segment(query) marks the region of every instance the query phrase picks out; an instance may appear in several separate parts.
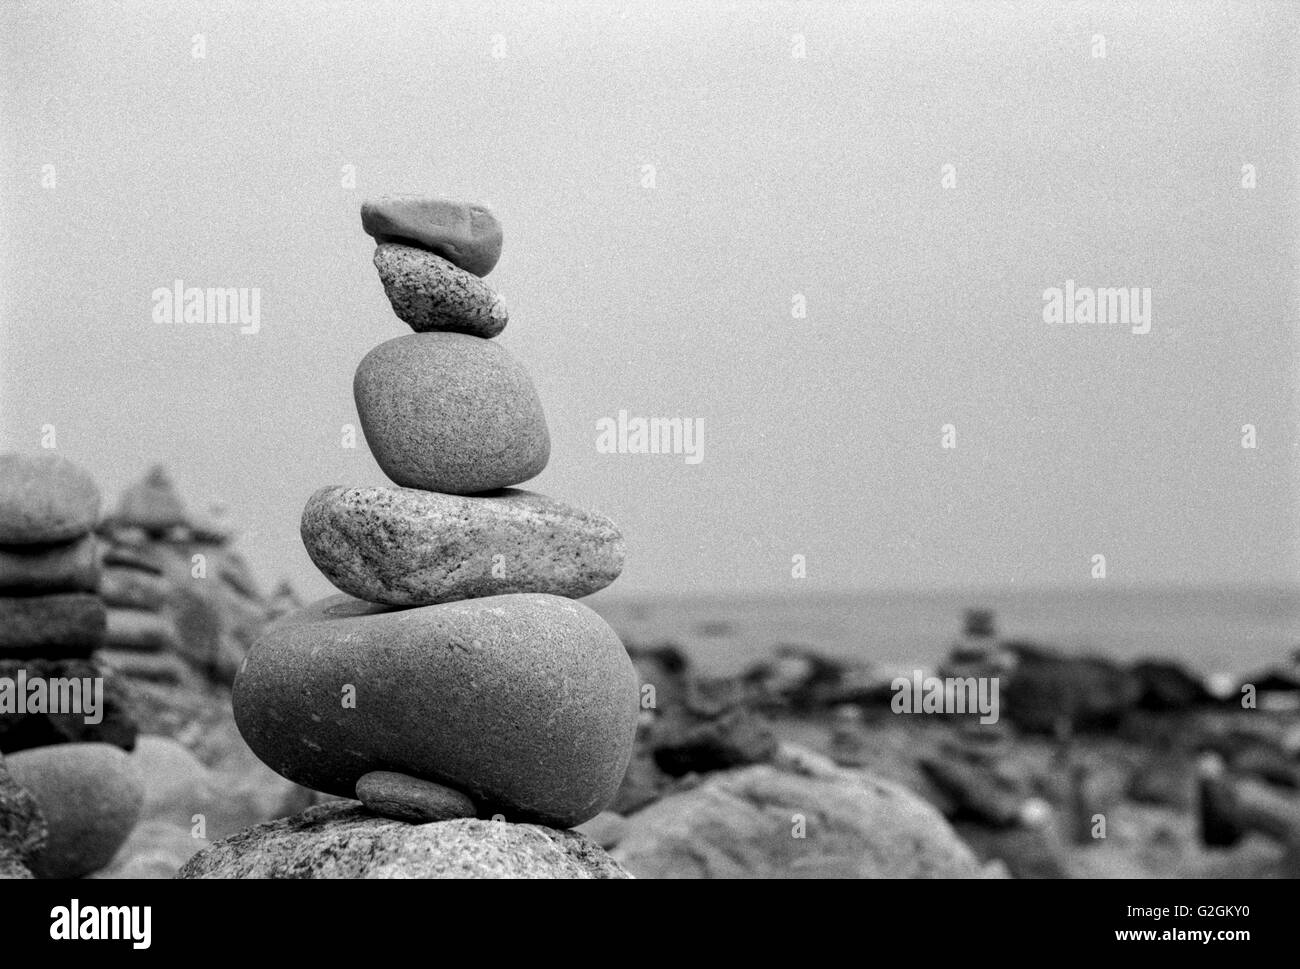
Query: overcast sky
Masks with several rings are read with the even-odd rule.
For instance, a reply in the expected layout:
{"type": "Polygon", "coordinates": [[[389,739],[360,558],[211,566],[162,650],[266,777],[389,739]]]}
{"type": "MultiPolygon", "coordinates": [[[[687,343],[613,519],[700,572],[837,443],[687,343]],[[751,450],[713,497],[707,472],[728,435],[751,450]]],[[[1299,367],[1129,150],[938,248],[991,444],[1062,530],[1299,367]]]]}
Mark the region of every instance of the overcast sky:
{"type": "Polygon", "coordinates": [[[330,591],[299,544],[299,512],[319,485],[384,483],[367,449],[341,447],[342,426],[356,423],[351,375],[370,347],[408,331],[389,311],[357,213],[367,195],[425,191],[491,202],[505,227],[504,257],[490,277],[512,311],[502,342],[532,373],[550,420],[551,464],[529,487],[603,510],[623,526],[631,550],[621,592],[790,590],[792,555],[806,555],[808,585],[826,589],[1090,584],[1093,554],[1105,554],[1109,583],[1293,583],[1298,573],[1296,356],[1300,17],[1294,4],[1069,5],[656,3],[641,4],[208,4],[207,14],[170,4],[0,5],[0,446],[33,449],[53,424],[60,452],[89,466],[112,496],[156,461],[169,465],[190,502],[228,501],[259,576],[289,575],[308,596],[330,591]],[[260,289],[260,328],[154,323],[152,292],[183,284],[260,289]],[[1150,288],[1152,328],[1043,321],[1044,291],[1066,285],[1150,288]],[[598,453],[596,422],[618,415],[702,419],[703,457],[598,453]],[[1244,424],[1256,426],[1257,448],[1242,448],[1244,424]]]}

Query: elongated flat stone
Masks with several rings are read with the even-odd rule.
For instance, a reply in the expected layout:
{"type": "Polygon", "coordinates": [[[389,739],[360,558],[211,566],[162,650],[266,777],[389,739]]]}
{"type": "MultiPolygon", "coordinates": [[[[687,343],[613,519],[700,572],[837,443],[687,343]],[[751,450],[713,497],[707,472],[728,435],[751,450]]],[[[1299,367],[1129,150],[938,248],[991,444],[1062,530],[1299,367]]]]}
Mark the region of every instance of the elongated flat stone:
{"type": "Polygon", "coordinates": [[[57,658],[85,658],[104,643],[106,628],[106,610],[98,596],[87,593],[60,593],[47,595],[0,598],[0,658],[42,657],[57,658]]]}
{"type": "Polygon", "coordinates": [[[500,594],[534,592],[578,598],[611,584],[621,571],[625,556],[622,534],[608,518],[532,492],[510,489],[485,497],[457,496],[413,489],[374,487],[348,488],[335,486],[317,490],[304,508],[301,525],[302,539],[314,563],[338,589],[367,601],[397,605],[425,605],[500,594]]]}
{"type": "Polygon", "coordinates": [[[457,266],[477,276],[484,276],[494,268],[500,256],[503,238],[501,225],[489,208],[480,204],[458,202],[437,196],[395,195],[363,201],[361,215],[364,231],[381,242],[391,238],[405,239],[437,253],[457,266]]]}
{"type": "Polygon", "coordinates": [[[476,816],[476,809],[472,801],[460,792],[432,782],[400,773],[387,771],[376,771],[364,775],[356,784],[356,797],[372,812],[381,816],[413,823],[428,823],[476,816]]]}
{"type": "Polygon", "coordinates": [[[167,601],[170,587],[161,576],[134,567],[114,566],[104,570],[99,592],[109,607],[154,611],[161,609],[167,601]]]}
{"type": "Polygon", "coordinates": [[[182,649],[179,633],[173,620],[169,615],[136,609],[110,609],[107,615],[107,630],[105,644],[109,649],[149,653],[179,653],[182,649]]]}
{"type": "Polygon", "coordinates": [[[434,253],[400,244],[385,243],[376,248],[374,263],[394,313],[415,331],[447,330],[467,333],[484,338],[494,337],[504,329],[508,321],[508,311],[502,298],[483,280],[461,269],[434,253]]]}
{"type": "Polygon", "coordinates": [[[523,593],[406,609],[377,606],[345,596],[330,597],[270,626],[248,654],[235,681],[232,700],[236,723],[247,744],[264,762],[289,780],[341,797],[352,797],[362,776],[378,770],[400,772],[462,791],[487,818],[499,813],[508,821],[570,827],[598,814],[612,800],[627,769],[639,713],[637,673],[616,634],[596,613],[573,599],[523,593]]]}
{"type": "Polygon", "coordinates": [[[98,539],[92,534],[68,542],[51,545],[19,545],[0,548],[0,592],[7,594],[23,594],[86,591],[94,591],[99,585],[101,573],[98,539]]]}
{"type": "Polygon", "coordinates": [[[437,331],[401,336],[373,348],[361,362],[354,377],[354,396],[366,440],[378,464],[392,481],[402,486],[452,494],[469,494],[510,487],[540,474],[549,459],[550,439],[541,404],[527,371],[497,342],[458,333],[437,331]]]}

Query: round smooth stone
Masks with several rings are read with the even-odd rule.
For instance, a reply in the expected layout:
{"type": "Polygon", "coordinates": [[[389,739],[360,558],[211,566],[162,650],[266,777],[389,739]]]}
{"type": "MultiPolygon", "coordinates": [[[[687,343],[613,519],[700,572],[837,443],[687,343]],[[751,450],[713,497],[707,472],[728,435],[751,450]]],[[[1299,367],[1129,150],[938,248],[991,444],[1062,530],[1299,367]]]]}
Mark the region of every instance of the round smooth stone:
{"type": "Polygon", "coordinates": [[[481,277],[489,273],[495,266],[500,256],[503,240],[502,226],[486,205],[458,202],[437,196],[398,195],[381,197],[363,202],[361,210],[362,225],[365,232],[381,242],[390,237],[409,240],[438,254],[465,271],[481,277]]]}
{"type": "Polygon", "coordinates": [[[427,779],[466,794],[484,816],[503,815],[506,820],[569,827],[596,815],[612,800],[628,767],[638,715],[638,682],[634,666],[613,630],[592,610],[572,599],[521,593],[399,610],[340,596],[329,597],[269,627],[245,659],[232,691],[235,720],[245,741],[263,761],[290,781],[341,797],[352,797],[362,776],[381,769],[427,779]]]}
{"type": "Polygon", "coordinates": [[[363,358],[354,377],[354,396],[365,437],[376,460],[387,476],[400,486],[453,494],[470,494],[514,486],[541,473],[549,459],[550,439],[542,407],[528,374],[499,343],[459,333],[437,331],[401,336],[377,346],[363,358]]]}
{"type": "Polygon", "coordinates": [[[100,584],[101,570],[98,540],[92,533],[70,542],[51,545],[17,545],[0,548],[0,592],[21,594],[81,591],[95,591],[100,584]]]}
{"type": "Polygon", "coordinates": [[[98,519],[101,500],[99,489],[88,473],[72,462],[52,453],[45,452],[37,454],[12,453],[0,454],[0,544],[20,545],[58,543],[81,537],[92,530],[98,519]]]}
{"type": "Polygon", "coordinates": [[[400,244],[386,243],[376,247],[374,262],[394,313],[415,331],[451,330],[488,338],[498,335],[508,323],[508,310],[502,298],[485,282],[432,252],[400,244]]]}
{"type": "Polygon", "coordinates": [[[89,593],[61,593],[48,595],[0,598],[0,658],[31,657],[74,658],[87,657],[104,643],[106,630],[106,609],[99,597],[89,593]]]}
{"type": "Polygon", "coordinates": [[[469,497],[403,488],[333,486],[318,490],[306,503],[301,522],[301,536],[312,561],[338,589],[367,601],[399,605],[426,605],[500,594],[535,592],[579,599],[609,585],[621,572],[626,552],[622,536],[612,520],[536,493],[511,489],[486,497],[469,497]]]}
{"type": "Polygon", "coordinates": [[[356,784],[356,796],[371,812],[381,816],[413,823],[426,823],[476,817],[477,811],[472,801],[462,793],[432,782],[390,771],[376,771],[364,775],[356,784]]]}
{"type": "Polygon", "coordinates": [[[77,878],[106,866],[130,834],[140,816],[144,795],[142,783],[130,757],[118,747],[101,743],[65,743],[19,751],[7,756],[6,762],[15,781],[30,792],[50,828],[48,842],[29,863],[38,878],[77,878]]]}

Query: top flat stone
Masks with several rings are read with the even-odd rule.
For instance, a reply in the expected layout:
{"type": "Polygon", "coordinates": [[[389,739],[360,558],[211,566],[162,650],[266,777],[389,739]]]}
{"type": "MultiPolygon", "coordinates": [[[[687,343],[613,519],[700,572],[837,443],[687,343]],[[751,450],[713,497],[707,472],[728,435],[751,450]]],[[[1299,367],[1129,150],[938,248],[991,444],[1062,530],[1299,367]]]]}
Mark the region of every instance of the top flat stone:
{"type": "Polygon", "coordinates": [[[0,455],[0,544],[19,545],[63,542],[78,538],[92,530],[98,519],[101,500],[100,491],[89,474],[77,465],[55,454],[46,452],[37,454],[11,453],[0,455]]]}
{"type": "Polygon", "coordinates": [[[361,212],[363,230],[380,242],[406,240],[435,252],[455,265],[477,276],[486,276],[495,266],[500,256],[503,238],[501,225],[489,208],[481,204],[460,202],[436,196],[394,195],[363,201],[361,212]]]}
{"type": "Polygon", "coordinates": [[[178,492],[165,467],[156,464],[144,478],[129,487],[122,495],[116,510],[110,517],[110,523],[119,526],[138,527],[151,534],[161,534],[174,527],[189,525],[189,517],[178,492]]]}

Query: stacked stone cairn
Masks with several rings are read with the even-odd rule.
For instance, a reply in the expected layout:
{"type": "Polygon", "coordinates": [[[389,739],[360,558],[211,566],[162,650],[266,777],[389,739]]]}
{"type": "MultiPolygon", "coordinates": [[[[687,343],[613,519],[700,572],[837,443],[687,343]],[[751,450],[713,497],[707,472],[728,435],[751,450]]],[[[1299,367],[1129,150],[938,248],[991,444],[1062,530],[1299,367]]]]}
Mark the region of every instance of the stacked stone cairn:
{"type": "Polygon", "coordinates": [[[242,558],[230,546],[231,535],[216,510],[206,515],[190,513],[166,470],[158,465],[124,491],[116,508],[100,523],[99,532],[106,545],[101,593],[108,608],[105,647],[98,657],[104,664],[135,680],[197,688],[231,683],[248,647],[264,625],[270,611],[242,558]]]}
{"type": "Polygon", "coordinates": [[[138,728],[124,709],[121,687],[91,657],[107,638],[106,609],[98,593],[102,556],[94,533],[102,497],[93,479],[77,465],[52,453],[26,454],[0,454],[0,751],[0,877],[77,877],[104,867],[128,836],[139,816],[144,792],[123,748],[133,749],[138,728]]]}
{"type": "Polygon", "coordinates": [[[487,207],[428,197],[394,196],[367,202],[362,206],[362,228],[377,241],[374,263],[394,312],[415,331],[376,346],[355,373],[354,396],[365,438],[379,466],[398,487],[324,487],[309,498],[300,532],[311,559],[342,592],[275,622],[249,652],[234,683],[233,705],[238,728],[254,752],[284,777],[327,794],[357,798],[376,815],[420,823],[476,816],[566,829],[594,817],[614,798],[629,761],[637,722],[638,680],[629,656],[613,630],[592,610],[574,600],[610,584],[622,570],[622,535],[609,519],[515,487],[542,472],[550,453],[549,433],[538,396],[526,372],[496,340],[509,319],[503,300],[481,279],[495,266],[503,243],[499,223],[487,207]]]}

